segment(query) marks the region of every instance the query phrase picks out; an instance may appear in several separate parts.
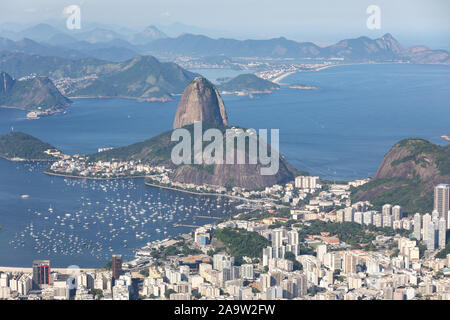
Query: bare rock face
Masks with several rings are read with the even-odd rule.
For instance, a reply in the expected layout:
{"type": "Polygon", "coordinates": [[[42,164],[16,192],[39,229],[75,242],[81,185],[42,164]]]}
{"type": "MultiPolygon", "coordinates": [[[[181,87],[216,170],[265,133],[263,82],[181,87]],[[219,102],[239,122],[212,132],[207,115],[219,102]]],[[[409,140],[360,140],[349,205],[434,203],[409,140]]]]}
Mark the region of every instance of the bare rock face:
{"type": "Polygon", "coordinates": [[[212,83],[205,78],[197,77],[185,88],[176,112],[173,128],[176,129],[187,125],[192,124],[196,121],[203,121],[215,126],[224,126],[228,125],[226,110],[222,99],[219,93],[212,83]]]}

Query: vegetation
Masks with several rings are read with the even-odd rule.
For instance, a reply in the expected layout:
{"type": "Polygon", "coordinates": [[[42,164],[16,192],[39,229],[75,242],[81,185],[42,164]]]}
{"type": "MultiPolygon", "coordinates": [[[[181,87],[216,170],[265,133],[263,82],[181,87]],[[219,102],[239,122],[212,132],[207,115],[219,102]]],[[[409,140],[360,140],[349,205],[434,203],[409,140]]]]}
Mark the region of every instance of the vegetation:
{"type": "Polygon", "coordinates": [[[221,91],[234,92],[243,92],[264,91],[268,91],[275,90],[280,88],[280,86],[270,81],[260,78],[253,74],[242,74],[222,84],[218,87],[221,91]]]}
{"type": "Polygon", "coordinates": [[[243,261],[242,257],[246,256],[252,258],[262,258],[262,252],[264,248],[270,245],[270,241],[255,232],[251,232],[239,229],[223,228],[224,229],[219,229],[214,232],[213,237],[219,240],[224,244],[225,248],[229,254],[235,258],[236,264],[241,264],[243,261]]]}
{"type": "Polygon", "coordinates": [[[70,101],[60,93],[51,80],[46,77],[36,77],[23,80],[13,80],[6,72],[0,72],[0,81],[5,88],[0,88],[0,106],[14,107],[29,110],[33,110],[46,111],[51,109],[55,110],[69,105],[70,101]]]}
{"type": "Polygon", "coordinates": [[[333,223],[329,222],[328,223],[318,220],[312,220],[309,226],[304,224],[299,232],[299,239],[305,239],[307,235],[319,235],[323,232],[329,232],[331,236],[333,235],[337,235],[339,239],[349,245],[354,249],[357,249],[369,246],[373,240],[375,240],[377,234],[386,234],[386,232],[390,232],[392,234],[405,232],[406,231],[398,230],[394,231],[387,228],[379,228],[372,226],[369,227],[353,222],[333,223]]]}
{"type": "Polygon", "coordinates": [[[352,199],[360,200],[360,194],[373,193],[370,197],[370,202],[374,205],[374,209],[380,210],[382,206],[387,203],[393,203],[401,205],[405,212],[428,212],[433,206],[433,194],[431,190],[425,192],[425,183],[416,177],[412,179],[397,178],[385,179],[379,179],[373,180],[357,188],[351,188],[352,195],[352,199]],[[379,192],[372,192],[377,189],[384,190],[379,192]]]}
{"type": "Polygon", "coordinates": [[[45,150],[50,149],[56,149],[52,145],[45,143],[34,137],[30,135],[20,132],[12,132],[12,133],[0,136],[0,156],[8,159],[15,158],[19,158],[27,160],[52,160],[56,159],[52,156],[44,153],[45,150]]]}
{"type": "Polygon", "coordinates": [[[450,175],[450,145],[446,146],[440,146],[432,143],[424,139],[406,139],[401,141],[397,145],[400,147],[406,147],[410,154],[402,159],[394,161],[391,165],[395,166],[401,163],[409,161],[414,161],[418,165],[425,167],[429,166],[429,163],[426,158],[426,155],[430,155],[435,158],[436,167],[437,167],[442,175],[450,175]]]}

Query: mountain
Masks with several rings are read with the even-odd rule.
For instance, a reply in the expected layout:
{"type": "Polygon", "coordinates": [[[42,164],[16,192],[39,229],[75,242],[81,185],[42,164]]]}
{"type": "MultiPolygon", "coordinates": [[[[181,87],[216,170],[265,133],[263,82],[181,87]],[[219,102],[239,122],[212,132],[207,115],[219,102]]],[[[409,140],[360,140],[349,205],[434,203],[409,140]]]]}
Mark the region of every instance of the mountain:
{"type": "Polygon", "coordinates": [[[33,26],[25,29],[21,31],[17,35],[19,39],[24,38],[32,39],[33,40],[39,42],[45,42],[47,41],[54,36],[62,33],[62,31],[48,24],[42,23],[33,26]]]}
{"type": "Polygon", "coordinates": [[[71,77],[76,78],[91,75],[108,70],[107,66],[110,62],[90,58],[74,59],[52,56],[43,56],[18,52],[4,52],[0,52],[0,69],[8,73],[15,78],[24,77],[33,74],[41,76],[47,76],[55,80],[66,77],[71,77]]]}
{"type": "Polygon", "coordinates": [[[101,66],[96,74],[97,78],[81,84],[77,83],[72,87],[67,88],[66,93],[71,96],[92,97],[117,97],[134,98],[147,101],[166,101],[171,99],[172,94],[177,94],[181,93],[183,89],[196,75],[180,67],[174,63],[162,63],[152,56],[142,56],[120,63],[112,63],[101,66]]]}
{"type": "Polygon", "coordinates": [[[75,38],[82,41],[87,41],[92,43],[103,42],[107,42],[116,39],[124,39],[124,36],[115,32],[111,30],[100,28],[97,28],[83,32],[76,33],[72,36],[75,38]]]}
{"type": "Polygon", "coordinates": [[[192,56],[203,57],[211,55],[223,55],[231,57],[290,58],[342,58],[346,61],[353,62],[376,61],[409,61],[415,63],[450,63],[449,52],[442,50],[432,50],[427,48],[418,50],[417,48],[404,49],[401,45],[391,34],[387,33],[380,38],[374,39],[363,37],[342,40],[335,44],[322,48],[310,42],[296,42],[283,37],[265,40],[239,40],[222,38],[214,39],[202,35],[184,34],[174,38],[167,38],[155,40],[141,49],[155,55],[182,56],[192,56]]]}
{"type": "Polygon", "coordinates": [[[444,50],[433,50],[427,47],[423,46],[415,46],[404,50],[402,54],[409,59],[412,63],[435,64],[450,64],[450,53],[444,50]]]}
{"type": "Polygon", "coordinates": [[[167,38],[167,35],[165,34],[161,31],[155,26],[152,25],[147,27],[144,30],[129,37],[128,40],[134,44],[146,44],[152,41],[163,38],[167,38]]]}
{"type": "Polygon", "coordinates": [[[399,42],[393,38],[389,33],[377,39],[371,39],[367,37],[360,37],[356,39],[349,39],[340,41],[336,44],[327,47],[321,50],[321,54],[326,57],[342,57],[348,60],[356,61],[365,60],[381,61],[392,60],[397,60],[401,56],[403,49],[399,42]]]}
{"type": "Polygon", "coordinates": [[[53,112],[59,111],[63,108],[69,106],[70,100],[63,96],[48,77],[33,77],[17,80],[12,79],[6,72],[0,72],[0,106],[17,108],[27,110],[53,112]]]}
{"type": "Polygon", "coordinates": [[[225,107],[222,99],[216,88],[206,78],[198,77],[191,81],[184,90],[177,109],[174,121],[174,129],[180,128],[186,125],[192,124],[196,121],[203,121],[216,126],[226,126],[228,123],[225,107]]]}
{"type": "Polygon", "coordinates": [[[303,43],[299,43],[282,37],[280,38],[265,40],[240,40],[220,38],[221,39],[213,39],[202,35],[184,34],[176,38],[166,38],[156,40],[148,44],[147,49],[154,54],[187,55],[194,56],[225,55],[231,57],[305,57],[318,56],[321,48],[310,42],[303,43]]]}
{"type": "Polygon", "coordinates": [[[20,52],[30,54],[34,54],[44,56],[54,56],[75,59],[85,58],[89,56],[88,55],[74,49],[69,49],[64,47],[54,46],[49,44],[41,43],[35,41],[27,38],[23,38],[22,40],[15,41],[5,38],[0,38],[0,51],[16,52],[20,52]]]}
{"type": "Polygon", "coordinates": [[[273,90],[277,90],[281,87],[279,85],[267,80],[260,78],[253,74],[242,74],[218,86],[219,90],[223,93],[225,92],[230,93],[239,92],[256,93],[260,93],[265,92],[269,93],[273,90]]]}
{"type": "MultiPolygon", "coordinates": [[[[268,145],[267,148],[271,154],[279,159],[279,169],[274,175],[261,175],[262,166],[258,160],[256,164],[249,164],[249,147],[245,147],[245,164],[184,164],[176,165],[171,159],[171,152],[178,142],[171,139],[173,131],[168,131],[150,139],[132,145],[93,154],[87,156],[88,161],[110,161],[114,160],[129,161],[139,161],[152,165],[162,165],[172,170],[169,176],[172,181],[201,185],[205,184],[219,186],[236,186],[252,190],[290,181],[294,179],[297,170],[291,166],[268,145]]],[[[194,128],[193,121],[202,120],[202,133],[211,128],[220,130],[222,134],[226,135],[227,131],[238,129],[227,126],[226,110],[218,92],[210,82],[203,78],[195,78],[186,88],[180,101],[174,121],[175,130],[181,126],[194,136],[194,128]]],[[[193,153],[190,159],[195,159],[203,155],[193,153]]],[[[194,142],[191,138],[190,145],[193,151],[194,142]]],[[[256,136],[250,136],[248,140],[256,139],[256,136]]],[[[262,142],[256,140],[257,144],[262,142]]]]}
{"type": "Polygon", "coordinates": [[[132,98],[150,101],[154,100],[165,101],[171,99],[172,94],[181,94],[188,83],[197,75],[188,71],[171,62],[162,63],[152,56],[142,56],[118,63],[89,58],[74,60],[57,57],[47,57],[17,53],[0,53],[0,68],[16,77],[23,77],[32,73],[37,75],[50,77],[61,91],[67,96],[100,97],[117,97],[132,98]]]}
{"type": "Polygon", "coordinates": [[[419,212],[424,213],[433,211],[433,190],[434,186],[440,183],[450,183],[450,145],[444,146],[440,146],[423,139],[407,139],[401,141],[394,145],[391,149],[384,157],[377,171],[370,182],[360,187],[356,188],[352,191],[352,197],[353,201],[368,200],[377,207],[381,207],[384,203],[397,204],[402,206],[406,212],[410,213],[419,212]]]}
{"type": "Polygon", "coordinates": [[[45,153],[46,150],[51,149],[55,149],[55,147],[36,138],[30,135],[20,132],[12,132],[5,135],[0,136],[0,157],[12,160],[38,160],[42,161],[55,159],[52,155],[45,153]]]}

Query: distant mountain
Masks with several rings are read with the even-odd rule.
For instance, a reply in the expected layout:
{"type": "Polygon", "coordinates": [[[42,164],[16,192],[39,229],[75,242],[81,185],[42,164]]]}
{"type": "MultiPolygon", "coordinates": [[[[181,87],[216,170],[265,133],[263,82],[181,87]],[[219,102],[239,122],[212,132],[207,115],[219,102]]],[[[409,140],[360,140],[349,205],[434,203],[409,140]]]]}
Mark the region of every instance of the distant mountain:
{"type": "Polygon", "coordinates": [[[17,33],[17,38],[20,39],[26,38],[31,39],[38,42],[46,42],[51,38],[58,34],[62,34],[62,31],[48,24],[42,23],[33,26],[25,29],[17,33]]]}
{"type": "Polygon", "coordinates": [[[65,92],[70,96],[105,97],[119,97],[134,98],[142,100],[151,101],[155,100],[162,101],[170,100],[172,94],[178,94],[182,92],[184,88],[196,75],[180,67],[174,63],[162,63],[152,56],[142,56],[120,63],[112,64],[112,63],[99,67],[96,74],[97,78],[86,83],[78,83],[74,86],[65,92]]]}
{"type": "Polygon", "coordinates": [[[142,31],[133,35],[130,37],[128,37],[128,40],[134,44],[146,44],[152,41],[163,38],[167,38],[167,35],[165,34],[161,31],[155,26],[152,25],[147,27],[142,31]]]}
{"type": "Polygon", "coordinates": [[[219,93],[212,83],[206,79],[201,77],[197,77],[187,85],[179,102],[174,121],[174,129],[183,127],[183,126],[192,124],[196,121],[203,121],[216,126],[226,126],[228,121],[224,103],[219,93]]]}
{"type": "Polygon", "coordinates": [[[349,39],[340,41],[336,44],[326,47],[321,50],[321,55],[327,57],[337,57],[355,61],[362,60],[384,61],[389,60],[398,60],[402,55],[403,49],[399,42],[395,40],[389,33],[378,39],[371,39],[367,37],[360,37],[356,39],[349,39]]]}
{"type": "Polygon", "coordinates": [[[156,40],[150,43],[146,48],[151,52],[160,54],[191,55],[197,56],[216,55],[223,55],[231,57],[308,57],[320,55],[320,48],[312,43],[300,43],[283,38],[279,38],[267,40],[240,40],[220,38],[221,39],[214,39],[200,35],[185,34],[175,38],[168,38],[156,40]]]}
{"type": "Polygon", "coordinates": [[[124,39],[124,36],[116,32],[110,30],[99,28],[95,28],[95,29],[83,32],[75,33],[74,32],[73,37],[81,41],[87,41],[92,43],[103,42],[107,42],[116,39],[124,39]]]}
{"type": "Polygon", "coordinates": [[[402,54],[409,59],[412,63],[422,63],[433,64],[437,63],[442,64],[450,64],[450,55],[448,51],[442,50],[432,50],[424,46],[414,46],[403,51],[402,54]]]}
{"type": "Polygon", "coordinates": [[[45,153],[46,150],[51,149],[55,150],[55,147],[36,138],[32,136],[25,133],[19,132],[12,132],[5,135],[0,136],[0,157],[5,158],[11,160],[37,160],[41,161],[56,160],[52,155],[45,153]]]}
{"type": "Polygon", "coordinates": [[[132,98],[150,101],[154,100],[163,101],[169,100],[173,94],[181,94],[185,86],[198,75],[182,68],[171,62],[163,63],[150,56],[142,56],[128,60],[124,62],[116,63],[89,58],[76,60],[66,59],[58,57],[45,57],[34,55],[28,55],[20,53],[0,53],[0,70],[4,70],[16,77],[22,77],[33,73],[37,75],[50,77],[64,94],[71,97],[77,96],[90,97],[121,97],[132,98]]]}
{"type": "Polygon", "coordinates": [[[231,93],[270,93],[271,91],[279,89],[280,87],[279,85],[267,80],[260,78],[253,74],[242,74],[218,86],[218,88],[223,94],[224,92],[231,93]]]}
{"type": "Polygon", "coordinates": [[[54,112],[59,111],[63,108],[69,106],[70,100],[63,96],[48,77],[33,77],[17,80],[12,79],[6,72],[0,72],[0,106],[18,108],[28,110],[54,112]]]}
{"type": "Polygon", "coordinates": [[[19,52],[30,54],[34,54],[42,56],[54,56],[75,59],[85,58],[89,55],[76,50],[58,46],[54,46],[49,44],[41,43],[35,41],[27,38],[21,40],[15,41],[5,38],[0,38],[0,51],[19,52]]]}
{"type": "Polygon", "coordinates": [[[433,190],[434,186],[440,183],[450,183],[450,145],[444,146],[435,145],[428,141],[423,139],[407,139],[396,143],[385,156],[372,180],[368,183],[353,190],[352,200],[357,201],[364,200],[368,200],[377,207],[381,207],[384,203],[397,204],[402,206],[406,212],[411,213],[419,212],[424,213],[433,211],[433,190]]]}
{"type": "Polygon", "coordinates": [[[201,35],[184,34],[176,38],[166,38],[153,41],[142,48],[155,55],[188,56],[196,56],[203,57],[213,55],[223,55],[231,57],[261,57],[284,58],[342,58],[346,61],[353,62],[376,61],[410,61],[414,63],[450,63],[450,57],[448,52],[443,50],[431,50],[427,48],[423,50],[413,49],[404,49],[400,44],[391,34],[387,33],[379,39],[364,37],[343,40],[333,45],[322,48],[310,42],[296,42],[282,37],[268,40],[240,40],[220,38],[214,39],[201,35]]]}
{"type": "Polygon", "coordinates": [[[3,70],[8,73],[14,78],[18,78],[34,74],[41,76],[47,76],[55,80],[65,77],[69,77],[76,78],[91,75],[102,71],[109,62],[91,58],[79,59],[74,60],[66,58],[51,56],[32,55],[19,52],[0,52],[0,70],[3,70]]]}

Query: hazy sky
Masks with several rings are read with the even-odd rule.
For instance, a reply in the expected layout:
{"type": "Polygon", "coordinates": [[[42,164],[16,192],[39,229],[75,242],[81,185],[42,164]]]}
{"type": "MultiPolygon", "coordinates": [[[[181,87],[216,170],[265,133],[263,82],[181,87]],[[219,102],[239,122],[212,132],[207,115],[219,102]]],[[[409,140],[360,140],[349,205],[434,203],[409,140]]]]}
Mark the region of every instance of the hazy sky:
{"type": "Polygon", "coordinates": [[[119,0],[0,0],[0,23],[9,22],[17,22],[27,24],[49,20],[63,19],[63,7],[74,4],[80,5],[82,20],[108,24],[116,24],[136,28],[152,24],[165,26],[177,22],[203,28],[214,36],[233,36],[241,38],[263,38],[284,36],[298,40],[335,41],[345,37],[364,35],[373,37],[388,32],[408,42],[424,43],[432,38],[441,43],[450,45],[450,0],[277,0],[119,0]],[[369,5],[378,5],[381,10],[381,30],[369,30],[366,26],[367,15],[366,10],[369,5]]]}

